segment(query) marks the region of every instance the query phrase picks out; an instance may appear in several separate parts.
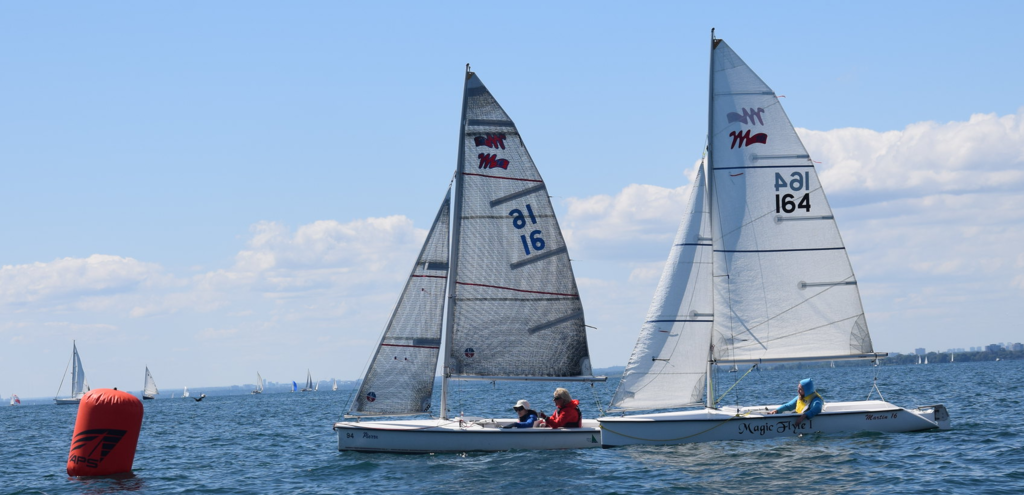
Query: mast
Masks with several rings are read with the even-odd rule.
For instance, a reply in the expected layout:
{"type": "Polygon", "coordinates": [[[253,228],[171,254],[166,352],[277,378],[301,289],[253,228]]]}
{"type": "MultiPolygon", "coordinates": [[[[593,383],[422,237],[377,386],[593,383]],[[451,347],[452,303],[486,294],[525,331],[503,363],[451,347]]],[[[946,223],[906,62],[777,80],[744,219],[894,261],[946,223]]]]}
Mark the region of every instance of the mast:
{"type": "Polygon", "coordinates": [[[455,309],[455,295],[460,242],[463,189],[464,180],[462,170],[465,152],[465,138],[466,118],[468,99],[468,82],[473,74],[470,70],[470,66],[467,62],[458,139],[458,154],[455,178],[455,187],[454,208],[452,212],[452,224],[448,279],[448,297],[445,328],[444,333],[444,358],[442,370],[441,419],[448,419],[447,402],[450,374],[451,376],[450,361],[451,350],[453,343],[453,333],[455,309]]]}
{"type": "MultiPolygon", "coordinates": [[[[714,238],[715,234],[714,223],[714,194],[713,189],[715,172],[713,164],[713,120],[714,88],[714,50],[717,44],[714,34],[714,27],[711,31],[711,43],[709,67],[709,101],[708,105],[707,160],[708,165],[706,169],[708,217],[709,223],[709,231],[712,238],[712,271],[711,275],[712,285],[712,308],[716,307],[714,301],[715,296],[714,283],[714,238]]],[[[715,408],[712,378],[712,369],[714,365],[713,348],[713,335],[714,329],[712,324],[712,342],[708,352],[708,361],[706,371],[706,408],[715,408]]]]}

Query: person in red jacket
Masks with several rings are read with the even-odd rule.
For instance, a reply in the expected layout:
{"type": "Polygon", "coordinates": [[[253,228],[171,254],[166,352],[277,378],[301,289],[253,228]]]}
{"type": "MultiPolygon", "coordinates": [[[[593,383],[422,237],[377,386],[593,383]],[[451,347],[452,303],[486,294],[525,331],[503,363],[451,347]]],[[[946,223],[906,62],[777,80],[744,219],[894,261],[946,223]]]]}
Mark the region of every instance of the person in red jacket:
{"type": "MultiPolygon", "coordinates": [[[[549,417],[543,418],[546,426],[551,428],[570,427],[582,427],[582,415],[579,408],[579,401],[572,399],[568,390],[561,388],[557,388],[554,393],[553,401],[557,409],[555,413],[549,417]]],[[[541,413],[542,418],[544,413],[541,413]]]]}

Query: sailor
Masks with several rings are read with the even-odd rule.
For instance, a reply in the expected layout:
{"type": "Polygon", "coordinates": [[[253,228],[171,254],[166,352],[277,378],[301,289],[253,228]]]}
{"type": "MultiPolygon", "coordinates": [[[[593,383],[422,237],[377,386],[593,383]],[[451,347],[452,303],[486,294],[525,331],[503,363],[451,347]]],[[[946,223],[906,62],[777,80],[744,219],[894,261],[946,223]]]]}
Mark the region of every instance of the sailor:
{"type": "Polygon", "coordinates": [[[543,413],[540,415],[545,425],[552,428],[567,427],[582,427],[582,415],[579,406],[579,401],[572,399],[568,390],[561,388],[557,388],[554,392],[553,400],[557,410],[552,416],[545,418],[543,413]]]}
{"type": "Polygon", "coordinates": [[[193,399],[197,402],[202,400],[206,397],[204,393],[199,396],[199,397],[193,399]]]}
{"type": "Polygon", "coordinates": [[[502,428],[532,428],[539,417],[537,412],[531,409],[530,403],[526,400],[519,400],[513,408],[518,413],[519,421],[505,426],[502,428]]]}
{"type": "Polygon", "coordinates": [[[780,406],[775,410],[768,412],[769,415],[793,410],[800,414],[795,423],[798,427],[805,420],[812,418],[821,412],[824,406],[823,398],[815,391],[815,387],[813,381],[809,378],[800,381],[797,389],[798,395],[793,399],[787,403],[780,406]]]}

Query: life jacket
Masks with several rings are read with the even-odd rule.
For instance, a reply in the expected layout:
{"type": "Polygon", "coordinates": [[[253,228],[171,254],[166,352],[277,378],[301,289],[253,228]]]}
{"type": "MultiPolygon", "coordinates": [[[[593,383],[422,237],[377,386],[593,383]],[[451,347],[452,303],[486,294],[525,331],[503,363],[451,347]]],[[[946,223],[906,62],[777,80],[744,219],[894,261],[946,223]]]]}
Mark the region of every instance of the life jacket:
{"type": "Polygon", "coordinates": [[[816,392],[811,393],[813,394],[806,395],[802,398],[798,397],[795,409],[795,412],[799,414],[807,410],[811,403],[814,398],[816,397],[822,400],[822,405],[824,408],[824,399],[816,392]]]}
{"type": "Polygon", "coordinates": [[[582,413],[579,408],[578,405],[574,405],[574,409],[575,409],[578,415],[578,421],[572,423],[568,423],[564,426],[569,427],[574,427],[578,428],[582,426],[582,413]]]}

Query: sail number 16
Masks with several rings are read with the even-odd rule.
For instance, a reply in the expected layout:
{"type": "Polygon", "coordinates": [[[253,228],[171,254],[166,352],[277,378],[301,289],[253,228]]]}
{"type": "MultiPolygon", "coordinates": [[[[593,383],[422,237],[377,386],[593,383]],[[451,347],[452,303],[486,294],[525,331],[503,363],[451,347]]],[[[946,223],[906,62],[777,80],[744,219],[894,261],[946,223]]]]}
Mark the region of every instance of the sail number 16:
{"type": "Polygon", "coordinates": [[[775,173],[775,189],[777,192],[775,199],[776,205],[776,213],[792,213],[799,208],[809,213],[811,208],[809,191],[805,193],[798,199],[796,194],[777,194],[782,189],[788,189],[795,192],[808,190],[810,186],[809,172],[793,172],[790,176],[790,180],[786,180],[781,173],[775,173]]]}
{"type": "MultiPolygon", "coordinates": [[[[531,246],[534,251],[539,251],[544,249],[545,245],[545,241],[541,236],[542,230],[533,230],[530,234],[528,240],[525,234],[520,236],[523,246],[526,255],[531,255],[531,246]]],[[[512,218],[513,226],[517,229],[523,229],[527,224],[526,217],[520,209],[513,209],[508,213],[512,218]]],[[[537,221],[530,204],[526,204],[525,207],[531,223],[536,225],[537,221]]]]}

